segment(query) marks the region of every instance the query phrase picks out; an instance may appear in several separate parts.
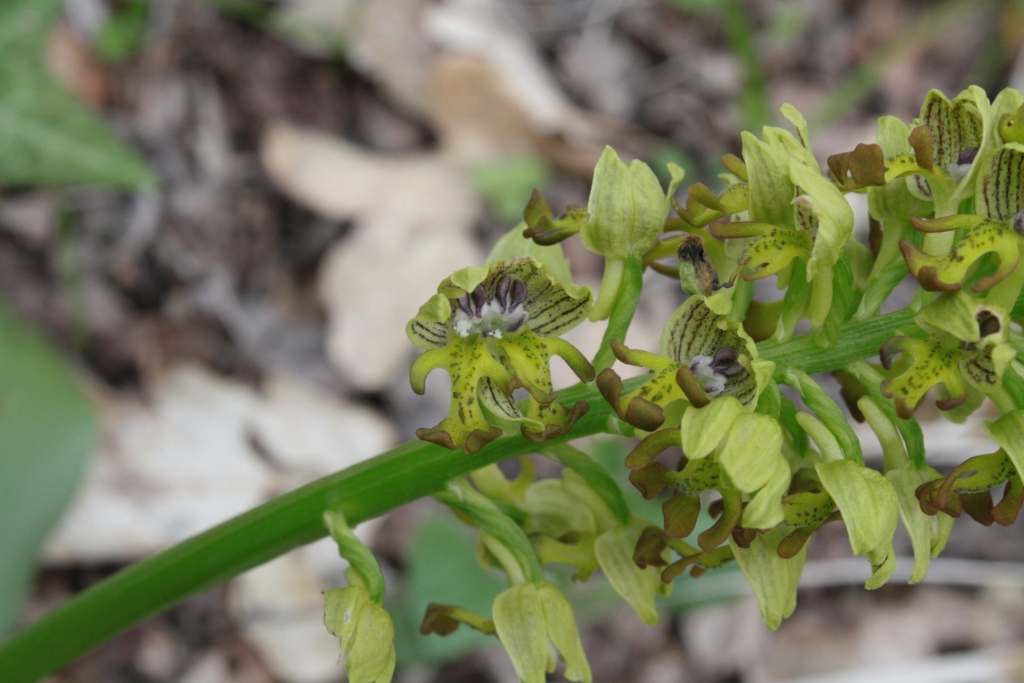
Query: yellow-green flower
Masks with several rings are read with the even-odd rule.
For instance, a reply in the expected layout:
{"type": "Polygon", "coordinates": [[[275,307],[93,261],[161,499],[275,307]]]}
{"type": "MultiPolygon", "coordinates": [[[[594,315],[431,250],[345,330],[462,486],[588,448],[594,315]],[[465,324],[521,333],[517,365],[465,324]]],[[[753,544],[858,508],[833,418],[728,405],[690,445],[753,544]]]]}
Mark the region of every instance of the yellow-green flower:
{"type": "MultiPolygon", "coordinates": [[[[665,423],[667,409],[675,402],[677,408],[706,405],[710,399],[720,396],[733,396],[742,404],[752,407],[761,391],[767,384],[774,369],[773,363],[758,358],[756,346],[739,324],[730,322],[726,316],[717,314],[707,307],[703,296],[691,296],[670,318],[661,336],[660,355],[628,348],[620,344],[612,345],[620,361],[654,370],[654,376],[638,388],[623,395],[621,380],[613,370],[605,369],[597,378],[598,388],[623,421],[646,431],[653,431],[665,423]]],[[[681,410],[673,410],[676,420],[681,416],[681,410]]]]}
{"type": "Polygon", "coordinates": [[[556,402],[548,363],[553,356],[562,357],[582,381],[592,381],[594,369],[580,351],[557,337],[585,319],[592,303],[590,289],[558,281],[543,264],[529,257],[500,261],[488,266],[460,270],[443,282],[406,327],[410,341],[426,351],[412,365],[410,377],[413,390],[422,394],[426,377],[433,369],[444,368],[452,379],[452,402],[447,418],[433,428],[417,430],[418,437],[452,449],[463,447],[471,453],[502,434],[504,430],[518,425],[524,435],[538,442],[565,433],[588,408],[582,400],[570,409],[556,402]],[[511,397],[514,389],[524,387],[532,397],[523,415],[511,397]]]}

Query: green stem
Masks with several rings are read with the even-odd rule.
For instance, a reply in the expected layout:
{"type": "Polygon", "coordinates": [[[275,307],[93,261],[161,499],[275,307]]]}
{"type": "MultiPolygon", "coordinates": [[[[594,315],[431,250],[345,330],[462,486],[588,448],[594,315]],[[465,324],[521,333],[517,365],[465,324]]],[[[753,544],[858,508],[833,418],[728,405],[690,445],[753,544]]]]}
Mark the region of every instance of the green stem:
{"type": "MultiPolygon", "coordinates": [[[[0,645],[0,667],[5,683],[31,682],[55,671],[121,631],[185,599],[326,534],[321,514],[328,509],[339,510],[352,526],[417,499],[441,491],[450,480],[506,458],[533,453],[539,446],[521,436],[509,436],[497,440],[472,455],[420,441],[404,444],[374,458],[296,489],[121,571],[77,595],[0,645]]],[[[841,329],[842,344],[821,350],[808,335],[784,344],[764,345],[760,355],[776,362],[779,371],[795,365],[810,374],[839,369],[873,354],[897,329],[912,324],[913,312],[901,311],[869,320],[847,323],[841,329]]],[[[558,392],[561,402],[589,401],[590,409],[576,424],[570,434],[549,441],[548,446],[607,431],[612,411],[593,386],[577,385],[558,392]]],[[[627,380],[623,391],[630,392],[649,378],[641,377],[627,380]]]]}
{"type": "Polygon", "coordinates": [[[612,339],[623,343],[638,304],[643,285],[642,278],[642,258],[635,256],[629,256],[624,263],[624,269],[618,291],[613,302],[611,312],[602,342],[593,362],[596,371],[600,372],[613,364],[615,360],[611,347],[612,339]]]}

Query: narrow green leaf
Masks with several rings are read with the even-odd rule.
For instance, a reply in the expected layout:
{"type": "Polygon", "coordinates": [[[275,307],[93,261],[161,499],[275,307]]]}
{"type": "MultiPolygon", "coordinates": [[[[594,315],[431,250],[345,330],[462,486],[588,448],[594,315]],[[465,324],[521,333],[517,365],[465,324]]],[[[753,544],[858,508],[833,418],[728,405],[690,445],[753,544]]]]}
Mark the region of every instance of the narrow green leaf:
{"type": "Polygon", "coordinates": [[[3,526],[0,541],[0,634],[4,633],[17,615],[35,565],[38,548],[66,505],[81,476],[96,434],[97,422],[94,408],[83,392],[76,378],[66,364],[42,338],[25,326],[0,303],[0,518],[3,526]]]}
{"type": "Polygon", "coordinates": [[[153,188],[157,179],[137,154],[119,141],[104,122],[84,108],[78,100],[54,82],[42,59],[51,28],[62,3],[58,0],[9,0],[0,6],[0,186],[94,184],[129,189],[153,188]]]}

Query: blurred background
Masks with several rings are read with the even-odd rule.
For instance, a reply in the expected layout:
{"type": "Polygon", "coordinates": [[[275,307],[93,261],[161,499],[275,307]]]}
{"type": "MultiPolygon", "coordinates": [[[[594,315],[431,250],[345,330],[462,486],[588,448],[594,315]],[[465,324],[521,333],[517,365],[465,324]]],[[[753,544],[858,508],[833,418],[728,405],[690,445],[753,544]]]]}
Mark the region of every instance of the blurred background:
{"type": "MultiPolygon", "coordinates": [[[[403,327],[440,280],[456,268],[480,263],[498,237],[517,223],[532,188],[541,188],[556,211],[587,200],[590,172],[604,144],[662,170],[670,160],[714,187],[722,153],[739,153],[739,131],[779,122],[778,105],[791,102],[808,117],[818,159],[873,139],[876,117],[888,113],[910,121],[930,87],[952,95],[973,82],[990,91],[1024,84],[1024,3],[1007,0],[211,0],[3,0],[0,4],[0,259],[0,434],[0,631],[26,624],[107,574],[279,494],[387,449],[444,415],[448,393],[442,372],[431,377],[426,399],[412,395],[406,373],[414,352],[403,327]]],[[[852,559],[842,528],[825,527],[812,544],[797,611],[774,635],[766,631],[739,572],[729,568],[677,582],[658,627],[646,627],[600,581],[572,591],[596,680],[646,683],[800,681],[1017,681],[1024,633],[1024,541],[1019,527],[986,529],[968,520],[957,523],[946,553],[923,584],[864,591],[868,563],[852,559]]],[[[287,555],[134,628],[51,678],[54,683],[324,683],[343,680],[336,642],[323,630],[320,590],[342,585],[344,564],[323,541],[287,555]]],[[[403,683],[515,683],[511,665],[494,640],[461,631],[446,639],[416,634],[427,602],[454,602],[485,613],[503,583],[475,566],[472,536],[438,505],[421,500],[359,529],[385,566],[403,683]]],[[[991,447],[977,419],[965,427],[939,422],[928,406],[923,408],[931,464],[943,470],[991,447]]],[[[646,295],[627,343],[654,350],[664,321],[682,299],[677,284],[649,272],[646,295]]],[[[601,262],[574,242],[566,244],[577,282],[597,286],[601,262]]],[[[629,441],[606,438],[586,445],[619,474],[629,441]]],[[[587,353],[596,351],[602,326],[582,325],[569,338],[587,353]]],[[[636,496],[621,477],[638,513],[659,515],[636,496]]],[[[862,429],[869,457],[881,458],[875,438],[862,429]]],[[[566,368],[556,368],[556,385],[572,382],[566,368]]]]}

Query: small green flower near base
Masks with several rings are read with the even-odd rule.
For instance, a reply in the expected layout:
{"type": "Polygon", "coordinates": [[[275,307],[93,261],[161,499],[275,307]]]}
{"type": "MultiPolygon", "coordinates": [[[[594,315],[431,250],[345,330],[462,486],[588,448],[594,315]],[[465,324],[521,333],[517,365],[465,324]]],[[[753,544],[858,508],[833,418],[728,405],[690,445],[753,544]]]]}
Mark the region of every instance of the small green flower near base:
{"type": "Polygon", "coordinates": [[[498,636],[509,655],[521,683],[545,683],[545,672],[554,672],[559,654],[566,664],[564,675],[568,680],[589,683],[594,679],[581,643],[571,605],[556,587],[545,581],[538,584],[528,582],[514,585],[498,595],[493,606],[493,621],[498,636]]]}
{"type": "Polygon", "coordinates": [[[324,592],[325,604],[325,625],[330,633],[338,637],[340,644],[348,681],[352,683],[389,683],[394,673],[396,661],[394,645],[394,628],[390,617],[384,609],[372,601],[366,589],[360,585],[352,585],[345,588],[333,589],[324,592]]]}
{"type": "Polygon", "coordinates": [[[581,322],[587,315],[592,301],[589,288],[560,283],[545,266],[530,258],[517,258],[482,267],[462,269],[444,281],[407,326],[407,334],[412,342],[426,351],[413,364],[409,375],[414,392],[422,394],[426,377],[433,369],[444,368],[452,378],[452,400],[448,416],[435,427],[416,431],[419,437],[454,450],[462,446],[471,454],[516,425],[527,438],[539,442],[567,432],[588,407],[584,401],[568,408],[556,402],[548,363],[553,356],[562,357],[582,381],[592,381],[595,370],[579,350],[557,337],[581,322]],[[513,390],[521,386],[530,393],[529,405],[524,415],[511,398],[513,390]]]}

